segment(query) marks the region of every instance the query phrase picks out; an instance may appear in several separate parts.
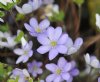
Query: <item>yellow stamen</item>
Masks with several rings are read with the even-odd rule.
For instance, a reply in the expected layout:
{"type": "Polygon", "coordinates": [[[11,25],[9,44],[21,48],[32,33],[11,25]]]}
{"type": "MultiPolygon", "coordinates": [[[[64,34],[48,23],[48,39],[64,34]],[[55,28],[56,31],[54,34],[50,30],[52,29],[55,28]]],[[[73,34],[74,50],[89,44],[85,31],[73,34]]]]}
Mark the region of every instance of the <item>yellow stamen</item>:
{"type": "Polygon", "coordinates": [[[36,32],[39,33],[41,32],[41,29],[40,28],[36,28],[36,32]]]}
{"type": "Polygon", "coordinates": [[[57,44],[57,42],[53,41],[51,42],[51,46],[55,47],[57,44]]]}
{"type": "Polygon", "coordinates": [[[59,70],[58,68],[56,71],[56,75],[57,73],[59,75],[61,72],[60,68],[59,70]]]}
{"type": "Polygon", "coordinates": [[[35,66],[32,68],[35,70],[37,70],[37,67],[35,66]]]}

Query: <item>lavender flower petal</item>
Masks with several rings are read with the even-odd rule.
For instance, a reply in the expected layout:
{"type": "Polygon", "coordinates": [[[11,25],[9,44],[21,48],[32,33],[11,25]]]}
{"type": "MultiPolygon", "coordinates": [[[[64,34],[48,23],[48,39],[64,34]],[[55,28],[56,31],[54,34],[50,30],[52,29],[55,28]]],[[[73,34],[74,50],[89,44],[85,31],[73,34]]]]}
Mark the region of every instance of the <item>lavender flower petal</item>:
{"type": "Polygon", "coordinates": [[[49,20],[45,19],[44,20],[40,22],[39,27],[42,29],[47,29],[45,28],[49,27],[50,23],[49,20]]]}
{"type": "Polygon", "coordinates": [[[37,38],[38,42],[42,44],[43,45],[49,45],[50,44],[50,40],[45,36],[44,35],[40,36],[37,38]]]}
{"type": "Polygon", "coordinates": [[[32,27],[33,28],[37,28],[38,26],[38,20],[37,22],[36,18],[31,18],[30,20],[30,24],[32,27]]]}
{"type": "Polygon", "coordinates": [[[49,51],[51,47],[49,46],[40,46],[37,50],[37,52],[41,53],[42,54],[43,54],[49,51]]]}
{"type": "Polygon", "coordinates": [[[47,30],[48,38],[49,36],[50,40],[53,40],[54,34],[54,28],[53,27],[49,27],[47,30]]]}
{"type": "Polygon", "coordinates": [[[55,58],[58,54],[58,51],[56,49],[52,49],[51,51],[50,49],[49,56],[49,60],[51,60],[55,58]]]}
{"type": "Polygon", "coordinates": [[[71,77],[69,73],[64,73],[63,72],[62,77],[64,80],[69,80],[70,76],[71,77]]]}
{"type": "Polygon", "coordinates": [[[62,31],[61,27],[57,27],[54,32],[54,40],[56,40],[57,41],[60,37],[62,33],[62,31]]]}
{"type": "Polygon", "coordinates": [[[46,66],[46,70],[47,69],[52,72],[54,73],[58,67],[54,64],[52,63],[50,64],[46,64],[45,68],[46,66]]]}
{"type": "Polygon", "coordinates": [[[56,75],[55,74],[51,74],[47,76],[46,81],[47,82],[51,82],[55,79],[56,75]]]}
{"type": "Polygon", "coordinates": [[[68,35],[67,34],[63,34],[59,40],[58,41],[59,44],[65,44],[68,38],[68,35]]]}
{"type": "Polygon", "coordinates": [[[62,54],[68,53],[67,52],[67,47],[63,45],[58,45],[57,48],[58,52],[62,54]]]}

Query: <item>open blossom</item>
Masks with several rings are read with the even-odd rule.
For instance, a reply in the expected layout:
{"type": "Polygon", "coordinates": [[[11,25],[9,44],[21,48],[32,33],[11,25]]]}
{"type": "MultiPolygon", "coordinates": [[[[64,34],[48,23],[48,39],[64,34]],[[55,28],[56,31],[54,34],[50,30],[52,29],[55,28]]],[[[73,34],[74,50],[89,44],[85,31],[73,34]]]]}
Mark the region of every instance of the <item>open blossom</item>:
{"type": "Polygon", "coordinates": [[[17,43],[15,41],[15,36],[11,37],[7,37],[7,45],[5,47],[13,49],[11,48],[15,48],[14,47],[17,43]]]}
{"type": "Polygon", "coordinates": [[[27,70],[25,69],[22,70],[17,68],[13,70],[12,74],[12,78],[14,78],[14,79],[18,77],[18,79],[19,77],[18,82],[29,82],[29,81],[31,78],[27,70]]]}
{"type": "Polygon", "coordinates": [[[38,36],[44,34],[46,34],[46,30],[49,26],[50,24],[49,20],[45,19],[38,24],[38,22],[36,18],[31,18],[29,24],[30,22],[30,25],[26,23],[24,24],[25,28],[29,31],[30,35],[37,37],[38,36]]]}
{"type": "Polygon", "coordinates": [[[51,60],[55,58],[59,53],[64,54],[67,52],[67,47],[65,45],[66,40],[68,37],[68,35],[66,34],[62,34],[62,28],[60,27],[58,27],[54,29],[53,27],[49,27],[47,30],[47,36],[45,36],[43,35],[38,37],[37,39],[40,44],[42,44],[42,46],[41,46],[36,50],[41,54],[46,54],[44,53],[49,52],[49,60],[51,60]]]}
{"type": "Polygon", "coordinates": [[[96,14],[96,25],[100,30],[100,15],[98,14],[96,14]]]}
{"type": "Polygon", "coordinates": [[[32,48],[33,44],[31,40],[29,43],[22,37],[21,41],[22,45],[22,48],[20,48],[14,49],[14,53],[20,56],[17,60],[16,63],[17,64],[21,62],[25,63],[26,62],[27,62],[29,58],[33,55],[33,53],[32,48]]]}
{"type": "Polygon", "coordinates": [[[42,0],[29,0],[27,3],[23,4],[22,8],[16,5],[15,7],[17,11],[21,14],[28,14],[32,12],[33,11],[34,11],[40,7],[42,3],[42,0]]]}
{"type": "Polygon", "coordinates": [[[52,63],[50,64],[46,64],[46,69],[47,69],[53,73],[49,75],[48,75],[46,79],[46,82],[60,82],[64,81],[64,80],[68,82],[72,82],[73,78],[73,76],[77,76],[79,73],[78,69],[75,68],[75,64],[72,62],[68,62],[63,58],[65,57],[60,57],[62,58],[59,58],[57,65],[52,63]]]}
{"type": "Polygon", "coordinates": [[[71,61],[72,66],[70,71],[69,72],[71,76],[69,80],[68,81],[68,82],[72,82],[73,81],[73,77],[78,76],[79,75],[79,71],[77,67],[76,66],[76,62],[75,61],[71,61]]]}
{"type": "Polygon", "coordinates": [[[15,7],[17,11],[21,14],[28,14],[32,12],[33,11],[32,7],[33,6],[29,4],[27,3],[23,5],[22,8],[16,5],[15,7]]]}
{"type": "Polygon", "coordinates": [[[10,33],[6,32],[4,33],[0,31],[0,47],[2,48],[6,46],[7,44],[7,37],[10,37],[10,33]]]}
{"type": "Polygon", "coordinates": [[[28,4],[29,2],[30,6],[31,4],[34,12],[36,10],[41,7],[39,6],[42,6],[43,2],[42,0],[41,0],[29,0],[28,4]]]}
{"type": "Polygon", "coordinates": [[[100,63],[98,59],[94,56],[91,56],[87,53],[84,57],[87,65],[88,65],[94,68],[100,68],[100,63]]]}
{"type": "Polygon", "coordinates": [[[66,41],[66,44],[65,44],[68,49],[67,54],[68,55],[70,55],[77,52],[82,45],[83,43],[83,39],[79,37],[75,40],[75,41],[74,43],[70,37],[68,37],[66,41]]]}
{"type": "Polygon", "coordinates": [[[27,67],[28,65],[28,69],[29,73],[30,73],[34,76],[32,77],[37,77],[37,74],[42,74],[43,71],[40,67],[42,66],[42,62],[38,62],[34,60],[32,63],[28,63],[27,67]]]}
{"type": "Polygon", "coordinates": [[[4,4],[2,5],[7,5],[7,3],[12,3],[17,1],[15,0],[0,0],[0,3],[4,4]]]}
{"type": "Polygon", "coordinates": [[[6,47],[9,48],[13,48],[17,43],[13,40],[15,40],[15,36],[11,36],[11,34],[7,32],[4,32],[4,33],[0,31],[0,48],[6,47]]]}

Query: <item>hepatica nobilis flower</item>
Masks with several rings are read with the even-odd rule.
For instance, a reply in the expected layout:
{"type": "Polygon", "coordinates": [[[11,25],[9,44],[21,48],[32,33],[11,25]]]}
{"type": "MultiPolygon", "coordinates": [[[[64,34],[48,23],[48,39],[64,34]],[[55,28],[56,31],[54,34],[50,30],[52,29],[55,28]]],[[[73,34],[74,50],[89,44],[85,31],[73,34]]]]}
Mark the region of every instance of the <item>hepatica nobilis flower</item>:
{"type": "Polygon", "coordinates": [[[62,34],[62,28],[60,27],[58,27],[54,29],[53,27],[49,27],[47,30],[47,36],[43,36],[45,35],[40,36],[37,38],[39,43],[43,45],[41,46],[36,50],[41,54],[44,54],[49,51],[49,60],[51,60],[55,58],[58,54],[58,53],[65,54],[67,51],[67,47],[63,44],[65,44],[66,40],[68,37],[68,35],[66,34],[62,34]]]}
{"type": "Polygon", "coordinates": [[[83,39],[79,37],[74,41],[76,42],[73,42],[73,41],[69,36],[66,41],[66,44],[65,44],[68,49],[67,53],[65,54],[70,55],[77,52],[79,50],[83,43],[83,39]]]}
{"type": "Polygon", "coordinates": [[[42,62],[38,62],[34,60],[32,63],[29,63],[27,64],[29,73],[31,73],[33,77],[37,77],[37,74],[42,74],[43,71],[40,67],[42,66],[42,62]]]}
{"type": "Polygon", "coordinates": [[[50,64],[46,64],[46,69],[47,69],[53,73],[49,75],[48,75],[46,79],[46,82],[60,82],[64,81],[64,80],[68,82],[72,82],[73,76],[77,76],[79,73],[78,69],[75,68],[75,64],[73,62],[69,62],[64,59],[64,57],[60,57],[62,58],[59,58],[57,65],[52,63],[50,64]]]}
{"type": "Polygon", "coordinates": [[[18,78],[18,82],[29,82],[31,78],[27,70],[25,69],[22,70],[17,68],[12,71],[12,76],[10,77],[15,79],[18,78]]]}
{"type": "Polygon", "coordinates": [[[43,3],[43,1],[41,0],[29,0],[28,4],[29,3],[31,6],[32,4],[33,10],[34,11],[41,7],[43,3]]]}
{"type": "Polygon", "coordinates": [[[6,47],[7,48],[11,48],[12,49],[17,43],[14,41],[15,37],[16,36],[12,36],[9,32],[4,32],[4,33],[0,31],[0,48],[6,47]]]}
{"type": "Polygon", "coordinates": [[[48,28],[50,24],[49,20],[46,19],[42,20],[38,25],[38,22],[36,18],[31,18],[30,21],[30,25],[26,23],[24,24],[25,28],[29,31],[30,35],[37,37],[38,36],[46,33],[46,29],[48,28]]]}
{"type": "Polygon", "coordinates": [[[25,63],[26,62],[27,62],[29,58],[33,55],[32,46],[33,44],[31,40],[29,43],[22,37],[21,42],[22,44],[22,48],[20,48],[14,49],[14,53],[20,56],[17,60],[16,63],[17,64],[21,62],[25,63]]]}
{"type": "Polygon", "coordinates": [[[87,53],[84,57],[87,65],[88,65],[94,68],[100,68],[100,63],[98,59],[97,60],[96,56],[91,56],[87,53]]]}

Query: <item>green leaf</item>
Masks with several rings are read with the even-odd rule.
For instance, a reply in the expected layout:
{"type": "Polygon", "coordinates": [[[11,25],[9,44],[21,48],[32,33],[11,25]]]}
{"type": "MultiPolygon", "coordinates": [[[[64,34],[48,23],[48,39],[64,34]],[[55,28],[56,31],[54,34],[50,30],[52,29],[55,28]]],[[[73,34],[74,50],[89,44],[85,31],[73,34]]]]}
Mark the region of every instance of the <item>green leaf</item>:
{"type": "Polygon", "coordinates": [[[84,2],[84,0],[72,0],[78,5],[82,5],[84,2]]]}
{"type": "Polygon", "coordinates": [[[1,11],[0,12],[0,17],[4,17],[5,15],[5,13],[1,11]]]}
{"type": "Polygon", "coordinates": [[[33,80],[34,79],[30,78],[29,82],[33,82],[33,80]]]}
{"type": "Polygon", "coordinates": [[[49,20],[54,22],[57,21],[55,22],[59,21],[62,21],[63,20],[65,16],[63,11],[58,12],[60,13],[54,13],[52,17],[49,17],[49,20]]]}
{"type": "Polygon", "coordinates": [[[0,31],[5,32],[9,31],[9,27],[8,24],[4,24],[6,25],[0,25],[0,31]]]}
{"type": "Polygon", "coordinates": [[[16,19],[18,21],[22,19],[24,19],[25,16],[23,14],[19,14],[18,12],[16,19]]]}
{"type": "Polygon", "coordinates": [[[15,80],[15,82],[18,82],[19,78],[18,76],[15,80]]]}
{"type": "MultiPolygon", "coordinates": [[[[12,67],[7,65],[8,64],[0,63],[0,82],[2,82],[6,76],[7,78],[9,74],[9,72],[13,71],[12,70],[12,67]]],[[[9,82],[11,82],[10,80],[9,82]]]]}
{"type": "Polygon", "coordinates": [[[15,80],[14,79],[10,79],[6,82],[15,82],[15,80]]]}
{"type": "Polygon", "coordinates": [[[5,5],[1,3],[0,4],[0,8],[3,8],[5,10],[9,10],[13,7],[15,7],[13,6],[17,3],[7,3],[7,5],[5,5]]]}
{"type": "Polygon", "coordinates": [[[22,37],[24,36],[24,32],[22,31],[20,31],[20,32],[16,38],[15,39],[16,42],[20,42],[22,37]]]}
{"type": "Polygon", "coordinates": [[[21,1],[22,0],[16,0],[16,2],[8,3],[6,4],[8,5],[5,5],[1,3],[0,4],[0,8],[3,8],[5,10],[9,10],[15,6],[13,5],[15,5],[21,1]]]}

